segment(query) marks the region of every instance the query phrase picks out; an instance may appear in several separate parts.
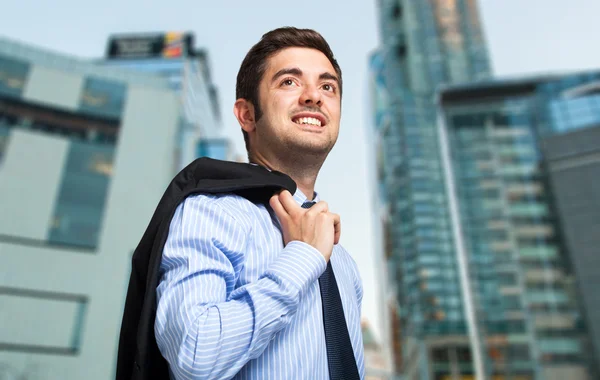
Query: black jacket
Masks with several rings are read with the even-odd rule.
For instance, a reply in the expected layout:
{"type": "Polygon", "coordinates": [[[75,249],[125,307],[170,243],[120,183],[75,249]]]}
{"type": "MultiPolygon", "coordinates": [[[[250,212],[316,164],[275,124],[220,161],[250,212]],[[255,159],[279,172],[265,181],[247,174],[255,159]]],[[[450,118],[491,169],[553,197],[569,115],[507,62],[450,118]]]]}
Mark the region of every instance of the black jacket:
{"type": "Polygon", "coordinates": [[[175,176],[163,195],[139,244],[133,254],[131,275],[125,303],[119,342],[116,375],[116,380],[169,379],[168,364],[159,351],[154,334],[154,325],[157,306],[156,291],[159,281],[159,271],[163,249],[167,238],[171,220],[178,205],[188,196],[199,193],[233,193],[244,197],[254,202],[266,203],[273,194],[283,189],[287,189],[293,194],[297,188],[295,182],[285,174],[268,170],[260,166],[222,161],[205,158],[201,158],[194,161],[175,176]]]}

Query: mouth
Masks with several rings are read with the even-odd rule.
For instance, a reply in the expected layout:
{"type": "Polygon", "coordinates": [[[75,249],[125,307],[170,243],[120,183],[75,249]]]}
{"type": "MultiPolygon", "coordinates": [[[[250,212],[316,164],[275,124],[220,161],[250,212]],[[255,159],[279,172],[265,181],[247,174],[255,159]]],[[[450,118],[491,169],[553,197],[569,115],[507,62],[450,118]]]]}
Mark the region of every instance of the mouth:
{"type": "Polygon", "coordinates": [[[320,114],[316,113],[303,113],[295,115],[292,119],[292,123],[293,122],[300,125],[305,125],[317,127],[324,127],[326,124],[326,120],[324,116],[320,114]]]}

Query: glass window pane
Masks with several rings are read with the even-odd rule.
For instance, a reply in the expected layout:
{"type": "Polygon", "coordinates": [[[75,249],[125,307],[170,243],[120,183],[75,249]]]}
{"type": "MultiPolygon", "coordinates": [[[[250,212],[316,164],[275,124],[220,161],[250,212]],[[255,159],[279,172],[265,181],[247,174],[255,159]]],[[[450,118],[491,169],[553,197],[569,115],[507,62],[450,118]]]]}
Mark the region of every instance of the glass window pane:
{"type": "Polygon", "coordinates": [[[108,188],[112,172],[114,146],[72,141],[70,147],[63,176],[58,198],[51,223],[48,240],[52,243],[80,246],[92,248],[97,246],[103,218],[108,188]]]}
{"type": "Polygon", "coordinates": [[[79,109],[83,112],[95,116],[113,118],[120,118],[123,110],[127,87],[124,83],[99,78],[89,77],[85,79],[79,105],[79,109]]]}
{"type": "Polygon", "coordinates": [[[24,90],[30,67],[29,63],[11,58],[0,56],[0,94],[15,98],[20,98],[24,90]]]}

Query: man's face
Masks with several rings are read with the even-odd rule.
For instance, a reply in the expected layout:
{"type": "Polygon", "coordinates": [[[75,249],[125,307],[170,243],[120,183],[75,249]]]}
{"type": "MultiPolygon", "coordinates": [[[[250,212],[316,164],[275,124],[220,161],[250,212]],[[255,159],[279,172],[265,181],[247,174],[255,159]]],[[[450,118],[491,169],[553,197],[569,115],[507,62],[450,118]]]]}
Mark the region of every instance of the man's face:
{"type": "Polygon", "coordinates": [[[266,70],[259,86],[259,97],[262,116],[256,123],[256,132],[252,147],[260,153],[276,158],[280,155],[293,155],[300,159],[299,155],[326,156],[333,147],[338,137],[340,119],[341,101],[338,79],[334,68],[324,54],[315,49],[294,47],[283,49],[268,59],[266,70]]]}

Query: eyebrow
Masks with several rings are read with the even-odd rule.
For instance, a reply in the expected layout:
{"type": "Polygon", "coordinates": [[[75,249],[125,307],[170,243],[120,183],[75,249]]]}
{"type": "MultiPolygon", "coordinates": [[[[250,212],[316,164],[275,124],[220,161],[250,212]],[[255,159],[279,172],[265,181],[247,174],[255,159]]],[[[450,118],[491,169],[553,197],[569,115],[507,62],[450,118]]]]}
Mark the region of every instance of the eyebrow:
{"type": "Polygon", "coordinates": [[[319,80],[332,80],[338,83],[339,86],[339,80],[337,76],[328,72],[324,72],[326,73],[322,73],[319,77],[319,80]]]}
{"type": "Polygon", "coordinates": [[[286,75],[291,75],[302,76],[302,71],[298,68],[283,68],[274,74],[272,78],[272,82],[276,81],[279,77],[286,75]]]}
{"type": "MultiPolygon", "coordinates": [[[[302,70],[296,67],[292,68],[284,68],[275,73],[272,78],[272,82],[276,81],[280,77],[285,75],[289,75],[302,76],[302,70]]],[[[339,85],[339,80],[337,76],[328,72],[325,72],[319,75],[319,80],[331,80],[336,81],[339,85]]]]}

